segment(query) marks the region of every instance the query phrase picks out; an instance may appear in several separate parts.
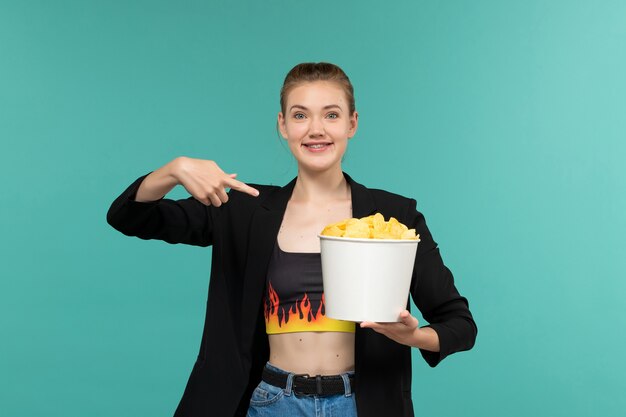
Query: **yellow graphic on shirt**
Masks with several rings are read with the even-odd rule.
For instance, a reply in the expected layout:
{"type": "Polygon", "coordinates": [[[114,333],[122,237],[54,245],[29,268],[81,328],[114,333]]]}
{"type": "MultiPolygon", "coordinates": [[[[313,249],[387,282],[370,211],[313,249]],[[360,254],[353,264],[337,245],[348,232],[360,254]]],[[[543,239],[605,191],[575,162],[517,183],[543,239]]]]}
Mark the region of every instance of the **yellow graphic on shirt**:
{"type": "Polygon", "coordinates": [[[264,311],[267,334],[276,334],[294,332],[328,331],[343,332],[355,332],[355,323],[353,322],[332,319],[325,316],[323,311],[324,305],[324,295],[322,294],[321,302],[316,311],[313,311],[312,304],[307,294],[305,292],[302,299],[298,299],[289,309],[285,310],[285,307],[280,305],[280,300],[278,295],[270,283],[265,302],[264,311]]]}

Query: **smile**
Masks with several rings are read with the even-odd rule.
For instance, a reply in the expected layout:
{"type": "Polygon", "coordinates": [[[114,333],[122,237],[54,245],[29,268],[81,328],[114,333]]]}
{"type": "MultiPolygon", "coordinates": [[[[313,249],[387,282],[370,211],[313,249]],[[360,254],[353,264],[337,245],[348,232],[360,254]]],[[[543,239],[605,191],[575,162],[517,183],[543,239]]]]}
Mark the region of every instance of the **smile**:
{"type": "Polygon", "coordinates": [[[320,152],[325,150],[330,147],[333,143],[313,143],[309,144],[304,144],[303,146],[307,148],[309,151],[314,152],[320,152]]]}

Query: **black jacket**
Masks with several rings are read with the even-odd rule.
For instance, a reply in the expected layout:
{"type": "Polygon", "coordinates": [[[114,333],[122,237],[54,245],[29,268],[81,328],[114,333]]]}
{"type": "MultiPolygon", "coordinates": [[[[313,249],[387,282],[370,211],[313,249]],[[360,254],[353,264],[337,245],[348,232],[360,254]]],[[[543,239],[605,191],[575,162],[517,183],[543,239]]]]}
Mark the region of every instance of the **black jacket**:
{"type": "MultiPolygon", "coordinates": [[[[212,246],[212,263],[205,323],[199,354],[176,412],[175,417],[245,416],[251,392],[260,380],[261,371],[270,354],[264,327],[262,301],[267,267],[287,203],[295,186],[295,179],[284,187],[252,185],[261,192],[257,198],[232,190],[229,194],[230,201],[219,208],[205,206],[192,197],[177,201],[162,199],[155,202],[135,202],[134,197],[144,175],[130,185],[112,204],[106,217],[109,224],[126,235],[201,246],[212,246]]],[[[351,187],[353,217],[363,217],[380,211],[386,218],[393,216],[421,235],[411,285],[412,298],[424,317],[439,336],[441,352],[420,351],[423,357],[432,368],[449,354],[470,349],[474,344],[477,328],[468,307],[467,300],[458,293],[451,273],[443,263],[438,249],[414,200],[380,190],[368,189],[344,174],[351,187]]],[[[371,330],[356,327],[355,347],[355,379],[358,417],[405,417],[414,415],[411,397],[411,349],[371,330]]]]}

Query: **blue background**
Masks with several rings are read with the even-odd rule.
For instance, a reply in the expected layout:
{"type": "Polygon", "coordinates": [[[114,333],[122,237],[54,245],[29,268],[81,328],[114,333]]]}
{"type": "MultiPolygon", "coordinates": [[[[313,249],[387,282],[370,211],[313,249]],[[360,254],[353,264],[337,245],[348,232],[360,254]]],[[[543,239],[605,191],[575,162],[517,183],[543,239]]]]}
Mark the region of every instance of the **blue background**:
{"type": "MultiPolygon", "coordinates": [[[[625,314],[626,148],[626,3],[622,1],[347,1],[343,2],[111,1],[0,1],[0,177],[3,185],[0,209],[0,416],[171,416],[180,398],[199,347],[210,265],[210,250],[125,237],[105,224],[105,214],[111,202],[131,181],[180,155],[211,159],[246,182],[285,184],[295,175],[296,164],[275,129],[279,90],[286,71],[301,61],[330,61],[342,66],[354,83],[361,127],[350,145],[343,168],[359,182],[415,198],[479,324],[479,336],[474,350],[453,355],[433,370],[414,354],[414,399],[417,416],[491,417],[554,416],[619,416],[626,407],[625,314]]],[[[180,189],[172,197],[186,197],[180,189]]]]}

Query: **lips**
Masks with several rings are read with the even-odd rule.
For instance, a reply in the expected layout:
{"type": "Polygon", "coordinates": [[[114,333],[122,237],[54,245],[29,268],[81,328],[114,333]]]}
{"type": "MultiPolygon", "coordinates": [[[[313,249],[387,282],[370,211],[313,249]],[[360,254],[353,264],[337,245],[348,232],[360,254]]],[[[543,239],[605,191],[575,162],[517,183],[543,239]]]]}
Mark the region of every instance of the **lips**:
{"type": "Polygon", "coordinates": [[[331,146],[333,144],[330,142],[309,142],[302,145],[310,151],[315,152],[319,152],[324,150],[331,146]]]}

